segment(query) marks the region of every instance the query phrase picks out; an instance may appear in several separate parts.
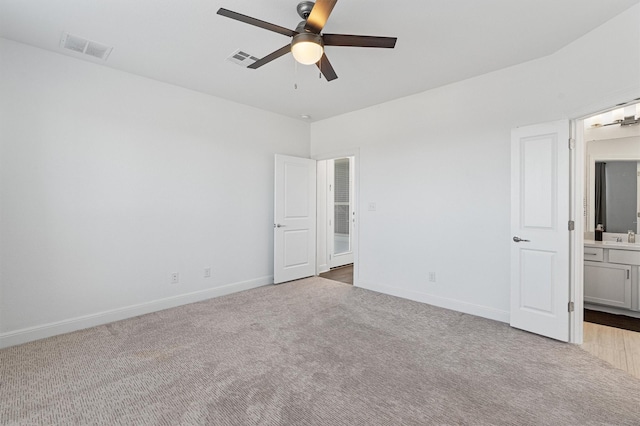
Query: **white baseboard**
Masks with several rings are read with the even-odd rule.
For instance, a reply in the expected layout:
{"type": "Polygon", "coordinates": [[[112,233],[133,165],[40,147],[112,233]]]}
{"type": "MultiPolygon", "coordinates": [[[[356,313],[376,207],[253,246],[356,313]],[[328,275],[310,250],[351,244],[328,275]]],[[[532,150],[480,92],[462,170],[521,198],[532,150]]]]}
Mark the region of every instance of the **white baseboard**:
{"type": "Polygon", "coordinates": [[[148,302],[82,316],[8,332],[0,334],[0,349],[40,339],[88,328],[158,311],[246,290],[268,285],[273,283],[273,275],[226,285],[219,287],[188,293],[148,302]]]}
{"type": "Polygon", "coordinates": [[[440,296],[403,289],[396,288],[379,284],[367,283],[360,281],[357,286],[366,289],[398,297],[420,302],[439,307],[452,310],[477,316],[506,323],[510,323],[510,312],[497,309],[485,306],[473,304],[455,299],[445,298],[440,296]]]}
{"type": "Polygon", "coordinates": [[[328,272],[330,269],[328,264],[321,264],[323,265],[318,265],[318,275],[325,272],[328,272]]]}

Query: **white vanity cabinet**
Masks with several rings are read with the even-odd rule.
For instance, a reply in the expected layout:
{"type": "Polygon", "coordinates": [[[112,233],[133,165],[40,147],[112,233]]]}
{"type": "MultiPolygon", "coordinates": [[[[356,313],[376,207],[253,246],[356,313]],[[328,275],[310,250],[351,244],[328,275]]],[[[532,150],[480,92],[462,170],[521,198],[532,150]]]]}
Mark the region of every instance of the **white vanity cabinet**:
{"type": "Polygon", "coordinates": [[[584,261],[584,301],[586,302],[616,307],[620,308],[631,309],[631,266],[609,263],[584,261]]]}
{"type": "Polygon", "coordinates": [[[585,244],[584,251],[584,302],[629,310],[639,310],[638,295],[638,267],[640,263],[640,246],[626,244],[612,245],[608,246],[601,243],[585,244]]]}

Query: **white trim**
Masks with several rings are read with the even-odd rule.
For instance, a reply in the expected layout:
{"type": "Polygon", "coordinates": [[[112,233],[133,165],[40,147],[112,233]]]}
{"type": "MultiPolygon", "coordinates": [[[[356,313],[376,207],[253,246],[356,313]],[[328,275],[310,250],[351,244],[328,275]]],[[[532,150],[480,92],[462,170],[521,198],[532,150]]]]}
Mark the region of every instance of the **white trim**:
{"type": "Polygon", "coordinates": [[[579,108],[569,115],[573,117],[574,120],[581,120],[616,109],[621,107],[621,104],[632,103],[636,103],[640,98],[640,94],[638,91],[638,85],[621,90],[619,90],[604,98],[599,99],[596,103],[579,108]]]}
{"type": "Polygon", "coordinates": [[[360,282],[358,287],[373,291],[415,301],[447,309],[502,322],[509,324],[510,320],[510,312],[496,309],[491,307],[484,306],[447,298],[430,294],[392,287],[386,285],[360,282]]]}
{"type": "Polygon", "coordinates": [[[105,324],[174,307],[197,302],[246,290],[268,285],[273,283],[273,276],[267,276],[255,279],[239,282],[218,287],[179,295],[134,305],[68,319],[8,332],[0,334],[0,349],[32,341],[105,324]]]}
{"type": "Polygon", "coordinates": [[[584,241],[585,219],[584,214],[585,180],[584,174],[585,164],[584,120],[571,120],[572,129],[571,136],[575,141],[575,147],[572,153],[572,165],[571,176],[572,186],[571,215],[575,225],[574,230],[570,237],[570,283],[569,287],[570,295],[570,301],[574,301],[574,311],[570,313],[570,324],[569,343],[583,344],[583,289],[584,241]]]}
{"type": "Polygon", "coordinates": [[[331,269],[330,268],[328,264],[320,264],[322,265],[318,265],[317,270],[318,270],[317,275],[319,275],[322,273],[327,272],[331,269]]]}
{"type": "Polygon", "coordinates": [[[354,148],[350,149],[342,150],[319,154],[311,156],[311,158],[317,161],[326,160],[330,160],[340,158],[352,157],[352,156],[357,158],[360,154],[360,148],[354,148]]]}

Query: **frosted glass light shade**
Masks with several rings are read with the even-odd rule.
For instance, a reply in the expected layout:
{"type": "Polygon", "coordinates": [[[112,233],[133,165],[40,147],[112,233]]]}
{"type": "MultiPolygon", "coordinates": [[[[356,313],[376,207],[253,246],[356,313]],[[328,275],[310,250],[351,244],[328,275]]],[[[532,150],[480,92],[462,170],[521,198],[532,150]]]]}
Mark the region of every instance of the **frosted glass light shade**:
{"type": "Polygon", "coordinates": [[[294,36],[291,47],[291,51],[296,61],[305,65],[309,65],[317,63],[323,55],[324,51],[322,39],[318,34],[308,33],[302,33],[294,36]]]}

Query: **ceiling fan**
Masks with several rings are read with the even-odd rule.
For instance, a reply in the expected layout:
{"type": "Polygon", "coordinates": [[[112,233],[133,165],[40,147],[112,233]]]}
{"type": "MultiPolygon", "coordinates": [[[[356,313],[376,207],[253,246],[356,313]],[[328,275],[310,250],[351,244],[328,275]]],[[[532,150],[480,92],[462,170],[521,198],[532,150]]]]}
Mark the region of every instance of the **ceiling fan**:
{"type": "Polygon", "coordinates": [[[394,48],[397,38],[393,37],[385,37],[337,34],[320,34],[324,27],[335,5],[338,0],[317,0],[315,3],[311,1],[302,1],[297,6],[297,11],[300,17],[304,20],[293,30],[222,8],[218,10],[217,14],[291,37],[292,42],[251,64],[248,68],[256,69],[290,52],[298,62],[307,65],[316,64],[328,82],[338,78],[324,51],[324,46],[341,46],[387,48],[394,48]]]}

